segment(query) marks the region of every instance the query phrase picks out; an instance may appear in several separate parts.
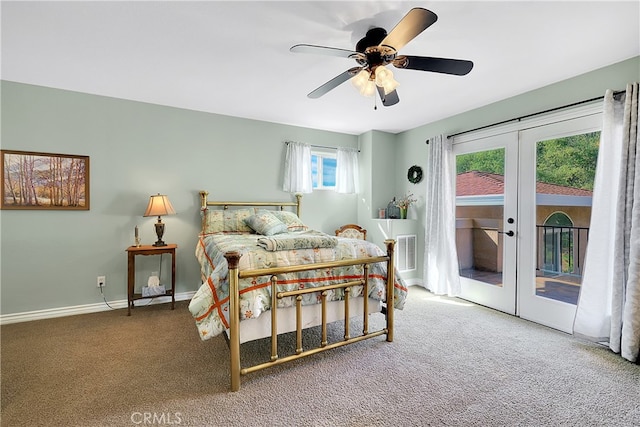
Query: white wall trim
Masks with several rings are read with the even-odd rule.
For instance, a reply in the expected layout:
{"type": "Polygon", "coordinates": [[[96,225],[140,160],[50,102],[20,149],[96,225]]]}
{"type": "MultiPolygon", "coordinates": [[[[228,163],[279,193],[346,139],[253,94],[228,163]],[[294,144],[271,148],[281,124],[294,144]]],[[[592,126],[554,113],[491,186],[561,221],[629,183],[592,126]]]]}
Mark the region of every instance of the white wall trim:
{"type": "MultiPolygon", "coordinates": [[[[115,301],[108,301],[109,307],[104,302],[98,303],[57,308],[40,310],[18,313],[13,313],[4,315],[0,315],[0,325],[3,325],[22,322],[46,319],[107,311],[114,309],[120,309],[127,308],[127,299],[115,301]]],[[[176,301],[190,300],[196,292],[194,291],[189,292],[177,293],[175,297],[176,301]]],[[[150,305],[166,303],[171,301],[170,297],[157,297],[151,300],[150,305]]]]}
{"type": "Polygon", "coordinates": [[[420,278],[412,278],[410,279],[404,279],[404,281],[407,286],[407,287],[416,285],[424,287],[423,280],[420,278]]]}

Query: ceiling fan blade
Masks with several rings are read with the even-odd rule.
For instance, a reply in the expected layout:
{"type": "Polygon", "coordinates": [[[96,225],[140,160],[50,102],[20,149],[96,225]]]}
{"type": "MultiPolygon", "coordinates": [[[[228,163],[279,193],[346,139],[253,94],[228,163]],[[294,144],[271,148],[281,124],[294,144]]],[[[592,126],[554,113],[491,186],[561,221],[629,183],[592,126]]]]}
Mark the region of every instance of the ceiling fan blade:
{"type": "Polygon", "coordinates": [[[355,51],[337,48],[321,46],[305,44],[299,44],[291,47],[289,51],[296,53],[321,54],[324,55],[348,58],[358,57],[363,55],[355,51]]]}
{"type": "Polygon", "coordinates": [[[311,92],[307,95],[309,98],[316,99],[322,96],[336,87],[345,82],[354,76],[364,68],[362,67],[354,67],[340,74],[319,87],[311,92]]]}
{"type": "Polygon", "coordinates": [[[381,99],[384,106],[391,106],[396,104],[399,102],[399,98],[396,89],[391,92],[385,95],[384,90],[382,87],[376,86],[379,95],[381,99]]]}
{"type": "Polygon", "coordinates": [[[474,65],[472,61],[455,59],[415,56],[399,56],[393,61],[393,65],[398,68],[410,69],[456,75],[462,76],[468,74],[472,69],[474,65]]]}
{"type": "Polygon", "coordinates": [[[398,51],[423,31],[437,21],[438,18],[436,14],[424,8],[413,8],[407,13],[391,31],[380,43],[380,45],[385,45],[393,48],[398,51]]]}

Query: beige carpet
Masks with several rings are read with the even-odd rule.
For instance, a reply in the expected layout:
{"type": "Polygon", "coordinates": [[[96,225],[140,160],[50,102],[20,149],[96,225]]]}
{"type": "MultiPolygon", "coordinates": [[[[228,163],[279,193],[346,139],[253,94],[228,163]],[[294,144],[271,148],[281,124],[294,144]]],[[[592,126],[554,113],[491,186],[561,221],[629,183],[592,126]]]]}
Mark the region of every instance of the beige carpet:
{"type": "MultiPolygon", "coordinates": [[[[222,336],[202,343],[184,301],[172,312],[167,304],[136,308],[130,318],[121,310],[2,326],[1,331],[1,426],[121,426],[152,425],[221,426],[621,426],[640,426],[640,367],[623,360],[606,349],[550,329],[459,300],[435,297],[420,287],[411,287],[406,308],[396,313],[395,342],[387,343],[380,337],[243,377],[240,392],[228,393],[228,349],[222,336]]],[[[252,361],[267,359],[269,345],[265,341],[242,345],[243,358],[252,361]]],[[[340,326],[332,329],[334,337],[340,336],[340,326]]],[[[316,339],[317,331],[311,331],[307,339],[316,339]]]]}

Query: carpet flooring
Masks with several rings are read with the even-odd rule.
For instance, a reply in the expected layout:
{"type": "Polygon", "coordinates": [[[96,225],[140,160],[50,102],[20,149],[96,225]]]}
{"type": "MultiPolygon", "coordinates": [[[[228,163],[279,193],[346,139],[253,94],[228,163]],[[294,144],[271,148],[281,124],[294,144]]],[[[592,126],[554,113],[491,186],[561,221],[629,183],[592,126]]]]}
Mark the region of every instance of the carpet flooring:
{"type": "MultiPolygon", "coordinates": [[[[618,426],[640,426],[640,366],[626,361],[602,346],[458,299],[434,296],[421,287],[411,287],[405,310],[396,311],[395,341],[388,344],[382,336],[244,376],[240,392],[229,392],[228,348],[222,335],[204,342],[199,337],[185,301],[176,304],[174,312],[166,304],[135,308],[130,318],[121,310],[6,325],[1,327],[1,426],[117,426],[162,425],[209,426],[618,426]]],[[[252,362],[268,359],[269,345],[267,339],[241,345],[243,361],[252,362]]],[[[340,325],[329,328],[333,339],[340,336],[340,325]]],[[[317,329],[306,332],[304,340],[315,340],[317,329]]],[[[283,346],[294,340],[290,335],[279,340],[283,346]]],[[[374,316],[372,325],[382,324],[381,314],[374,316]]]]}

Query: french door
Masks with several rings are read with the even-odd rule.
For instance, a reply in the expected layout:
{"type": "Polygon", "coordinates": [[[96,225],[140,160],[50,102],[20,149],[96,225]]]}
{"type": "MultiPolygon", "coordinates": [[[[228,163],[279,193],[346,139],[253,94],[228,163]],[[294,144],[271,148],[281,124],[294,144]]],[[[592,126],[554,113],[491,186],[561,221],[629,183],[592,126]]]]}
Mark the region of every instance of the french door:
{"type": "Polygon", "coordinates": [[[580,286],[582,263],[586,249],[590,216],[591,195],[601,120],[599,112],[584,116],[508,131],[453,144],[457,170],[456,189],[456,238],[462,288],[461,298],[567,332],[571,332],[580,286]]]}
{"type": "Polygon", "coordinates": [[[511,314],[516,314],[517,219],[517,194],[518,136],[517,132],[510,132],[486,138],[482,138],[454,145],[457,172],[456,189],[456,239],[462,290],[461,296],[466,299],[511,314]]]}

